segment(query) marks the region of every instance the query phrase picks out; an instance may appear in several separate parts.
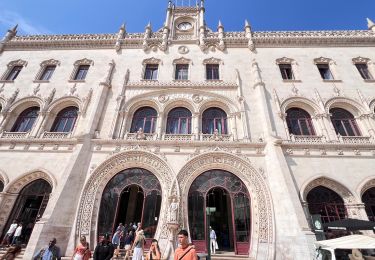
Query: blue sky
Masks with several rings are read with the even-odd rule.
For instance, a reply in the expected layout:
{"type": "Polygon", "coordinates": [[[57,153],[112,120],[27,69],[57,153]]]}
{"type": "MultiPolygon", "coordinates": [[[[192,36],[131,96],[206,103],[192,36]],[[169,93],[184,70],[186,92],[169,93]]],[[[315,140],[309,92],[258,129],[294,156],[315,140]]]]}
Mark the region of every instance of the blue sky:
{"type": "MultiPolygon", "coordinates": [[[[151,21],[154,31],[161,27],[165,17],[165,11],[168,0],[34,0],[0,0],[0,35],[4,35],[7,29],[18,22],[20,34],[62,34],[85,33],[108,33],[117,32],[122,23],[126,22],[128,32],[143,32],[147,22],[151,21]]],[[[253,29],[258,31],[287,30],[336,30],[367,29],[366,16],[375,21],[375,0],[240,0],[206,0],[206,20],[209,27],[216,30],[218,20],[221,19],[226,31],[238,31],[243,30],[244,19],[248,19],[252,25],[253,29]]]]}

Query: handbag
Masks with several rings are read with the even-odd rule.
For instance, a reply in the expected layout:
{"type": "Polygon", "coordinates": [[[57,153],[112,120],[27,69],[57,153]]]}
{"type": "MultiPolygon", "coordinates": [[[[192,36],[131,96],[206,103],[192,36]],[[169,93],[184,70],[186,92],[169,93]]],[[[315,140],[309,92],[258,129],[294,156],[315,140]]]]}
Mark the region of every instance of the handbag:
{"type": "Polygon", "coordinates": [[[219,249],[217,241],[215,239],[215,249],[218,250],[219,249]]]}

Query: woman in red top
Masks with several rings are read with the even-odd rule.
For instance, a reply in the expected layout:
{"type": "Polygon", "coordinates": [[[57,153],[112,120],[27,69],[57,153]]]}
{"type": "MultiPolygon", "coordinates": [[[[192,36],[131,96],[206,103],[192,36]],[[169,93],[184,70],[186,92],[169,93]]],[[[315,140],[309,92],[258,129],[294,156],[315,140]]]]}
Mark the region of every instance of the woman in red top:
{"type": "Polygon", "coordinates": [[[72,260],[89,260],[91,257],[91,252],[89,248],[89,244],[86,240],[86,238],[85,236],[81,236],[80,241],[80,243],[76,248],[73,255],[72,260]]]}

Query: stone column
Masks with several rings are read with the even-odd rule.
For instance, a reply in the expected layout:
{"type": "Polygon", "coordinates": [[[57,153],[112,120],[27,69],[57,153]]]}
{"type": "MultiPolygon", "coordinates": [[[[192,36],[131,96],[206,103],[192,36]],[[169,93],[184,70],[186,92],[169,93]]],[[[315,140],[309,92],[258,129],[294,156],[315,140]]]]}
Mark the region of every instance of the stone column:
{"type": "Polygon", "coordinates": [[[5,113],[2,114],[2,115],[0,126],[0,132],[4,131],[5,129],[6,131],[6,126],[7,126],[10,120],[13,115],[11,113],[7,112],[5,113]]]}
{"type": "Polygon", "coordinates": [[[199,113],[193,113],[192,118],[192,133],[195,137],[195,140],[199,140],[199,113]]]}
{"type": "Polygon", "coordinates": [[[164,115],[164,113],[163,112],[159,112],[157,120],[156,131],[157,135],[157,139],[160,140],[161,140],[163,131],[164,115]]]}
{"type": "Polygon", "coordinates": [[[120,118],[121,118],[120,125],[119,133],[118,137],[119,139],[123,139],[126,132],[126,122],[127,114],[129,114],[123,111],[122,110],[119,114],[120,118]]]}
{"type": "Polygon", "coordinates": [[[0,195],[0,209],[1,207],[0,216],[0,230],[6,231],[7,230],[3,230],[7,222],[15,203],[18,196],[18,194],[13,194],[5,192],[1,192],[0,195]]]}
{"type": "Polygon", "coordinates": [[[261,123],[265,133],[266,148],[264,152],[268,155],[265,158],[265,164],[268,175],[268,183],[273,201],[275,221],[275,231],[277,244],[276,253],[276,259],[290,260],[295,259],[304,259],[313,253],[309,248],[309,240],[313,239],[313,234],[310,230],[307,220],[298,195],[298,189],[295,185],[292,174],[289,169],[281,145],[282,140],[275,137],[276,130],[271,123],[271,117],[274,115],[270,106],[268,105],[272,102],[267,101],[267,91],[263,82],[258,81],[254,86],[256,94],[258,97],[259,111],[262,119],[261,123]]]}
{"type": "Polygon", "coordinates": [[[229,119],[230,124],[232,133],[231,133],[233,137],[233,140],[237,141],[238,139],[237,127],[236,122],[237,124],[236,119],[236,113],[231,113],[229,119]]]}

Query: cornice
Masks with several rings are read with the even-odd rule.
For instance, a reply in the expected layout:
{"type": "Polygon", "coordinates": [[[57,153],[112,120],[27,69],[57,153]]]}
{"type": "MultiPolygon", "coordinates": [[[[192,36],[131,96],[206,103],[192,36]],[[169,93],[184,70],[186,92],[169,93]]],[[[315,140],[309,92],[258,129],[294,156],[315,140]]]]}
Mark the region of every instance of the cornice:
{"type": "MultiPolygon", "coordinates": [[[[349,30],[345,31],[259,31],[252,32],[252,40],[257,47],[276,47],[283,46],[287,47],[310,46],[375,46],[375,32],[370,30],[349,30]]],[[[116,43],[117,38],[117,34],[72,34],[70,35],[42,35],[16,36],[10,41],[5,44],[5,50],[44,49],[102,49],[104,48],[113,49],[116,43]]],[[[227,47],[239,47],[243,48],[248,47],[248,39],[245,32],[224,32],[223,40],[227,47]]],[[[119,40],[122,48],[143,48],[144,33],[127,33],[123,39],[119,40]]],[[[206,32],[204,40],[208,45],[215,44],[220,41],[218,32],[206,32]]],[[[154,32],[147,41],[151,44],[159,44],[163,38],[163,34],[159,32],[154,32]]],[[[171,44],[178,44],[178,42],[170,38],[171,44]]]]}

